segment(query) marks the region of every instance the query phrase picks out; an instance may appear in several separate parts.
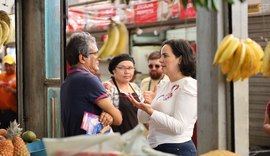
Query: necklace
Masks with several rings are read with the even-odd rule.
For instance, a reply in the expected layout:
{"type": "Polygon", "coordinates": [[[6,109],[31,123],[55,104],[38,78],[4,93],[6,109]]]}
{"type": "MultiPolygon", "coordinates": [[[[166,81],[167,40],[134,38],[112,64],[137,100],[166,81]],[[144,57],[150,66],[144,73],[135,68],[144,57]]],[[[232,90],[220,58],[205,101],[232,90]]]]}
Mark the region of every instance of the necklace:
{"type": "MultiPolygon", "coordinates": [[[[152,84],[152,80],[151,77],[149,83],[148,88],[148,90],[149,92],[152,84]]],[[[159,80],[157,84],[159,84],[162,79],[163,79],[165,75],[163,73],[163,75],[160,80],[159,80]]]]}

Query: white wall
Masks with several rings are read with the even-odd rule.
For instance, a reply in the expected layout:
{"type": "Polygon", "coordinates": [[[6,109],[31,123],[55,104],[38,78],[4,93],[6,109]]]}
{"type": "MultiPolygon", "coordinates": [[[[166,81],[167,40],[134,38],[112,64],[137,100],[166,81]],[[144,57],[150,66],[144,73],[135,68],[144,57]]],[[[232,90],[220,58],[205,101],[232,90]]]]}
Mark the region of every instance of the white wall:
{"type": "Polygon", "coordinates": [[[15,0],[0,0],[0,10],[3,10],[9,14],[11,14],[15,12],[14,4],[15,0]]]}

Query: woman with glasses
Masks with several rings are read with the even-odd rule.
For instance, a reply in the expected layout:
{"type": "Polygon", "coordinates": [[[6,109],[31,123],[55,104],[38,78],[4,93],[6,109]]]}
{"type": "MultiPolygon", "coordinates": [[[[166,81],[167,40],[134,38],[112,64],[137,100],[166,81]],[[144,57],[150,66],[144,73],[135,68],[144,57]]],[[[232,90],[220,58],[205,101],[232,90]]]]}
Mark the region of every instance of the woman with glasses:
{"type": "Polygon", "coordinates": [[[197,152],[194,144],[191,138],[193,134],[194,125],[197,119],[197,81],[195,77],[196,72],[195,59],[192,48],[188,42],[184,40],[168,40],[163,43],[161,49],[161,55],[160,62],[165,74],[169,77],[170,81],[158,85],[156,95],[150,104],[138,101],[131,96],[128,96],[132,102],[138,109],[138,118],[140,122],[149,124],[149,134],[147,138],[151,147],[159,151],[184,156],[197,156],[197,152]]]}
{"type": "Polygon", "coordinates": [[[114,132],[119,132],[122,134],[132,129],[138,124],[137,113],[137,108],[133,106],[128,97],[130,93],[134,98],[135,99],[139,101],[143,101],[143,97],[139,88],[135,83],[130,82],[133,76],[135,69],[135,63],[133,58],[127,54],[122,54],[115,57],[110,61],[108,69],[112,76],[109,80],[104,82],[103,84],[109,94],[112,101],[116,108],[120,110],[122,114],[123,120],[122,124],[119,126],[112,126],[114,132]]]}

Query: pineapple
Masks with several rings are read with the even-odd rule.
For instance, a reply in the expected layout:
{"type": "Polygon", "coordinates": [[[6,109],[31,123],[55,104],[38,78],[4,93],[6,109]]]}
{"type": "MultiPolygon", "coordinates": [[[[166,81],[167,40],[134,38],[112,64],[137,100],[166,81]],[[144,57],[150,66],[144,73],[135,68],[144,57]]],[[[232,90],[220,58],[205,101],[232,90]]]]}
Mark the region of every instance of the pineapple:
{"type": "Polygon", "coordinates": [[[0,140],[0,156],[13,156],[14,148],[14,147],[11,140],[7,139],[4,138],[6,137],[1,137],[0,140]]]}
{"type": "Polygon", "coordinates": [[[12,142],[14,147],[14,149],[13,156],[30,156],[30,154],[23,140],[20,135],[21,135],[22,128],[20,128],[18,123],[17,123],[15,119],[13,122],[10,122],[10,125],[7,130],[7,138],[8,138],[13,141],[12,142]]]}

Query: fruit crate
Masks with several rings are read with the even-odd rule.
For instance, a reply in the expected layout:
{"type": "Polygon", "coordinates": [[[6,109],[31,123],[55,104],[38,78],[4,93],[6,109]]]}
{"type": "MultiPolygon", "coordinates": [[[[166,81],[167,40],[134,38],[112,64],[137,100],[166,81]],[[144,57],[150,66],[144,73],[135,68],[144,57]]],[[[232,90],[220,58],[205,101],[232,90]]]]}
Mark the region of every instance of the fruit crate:
{"type": "Polygon", "coordinates": [[[44,141],[36,141],[32,143],[28,143],[27,146],[27,148],[31,155],[32,156],[47,156],[45,146],[43,142],[44,141]]]}

